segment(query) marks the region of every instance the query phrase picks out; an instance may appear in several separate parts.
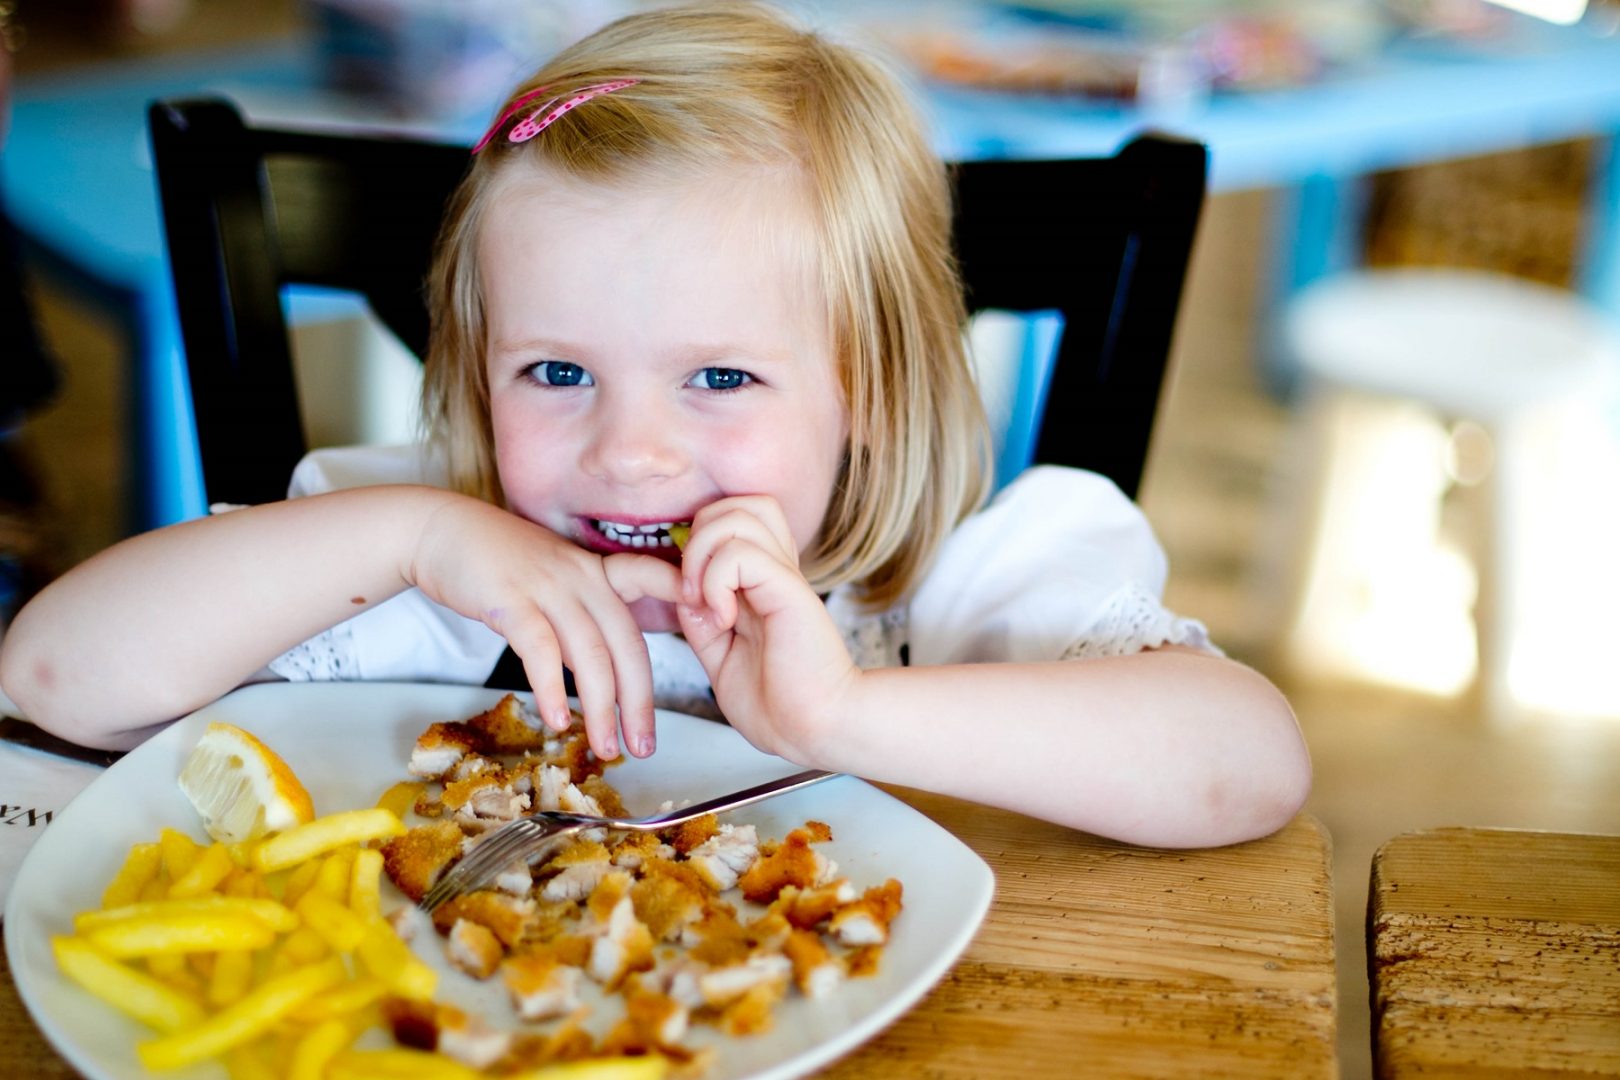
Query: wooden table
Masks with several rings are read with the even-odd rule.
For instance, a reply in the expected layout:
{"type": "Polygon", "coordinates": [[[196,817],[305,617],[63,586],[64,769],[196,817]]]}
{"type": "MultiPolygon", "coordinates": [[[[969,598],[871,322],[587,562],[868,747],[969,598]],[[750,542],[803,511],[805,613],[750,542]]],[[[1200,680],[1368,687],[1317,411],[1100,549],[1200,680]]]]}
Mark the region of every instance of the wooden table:
{"type": "MultiPolygon", "coordinates": [[[[995,869],[998,889],[988,919],[962,960],[932,993],[879,1037],[821,1074],[833,1078],[925,1077],[1024,1080],[1072,1075],[1137,1076],[1335,1077],[1336,994],[1329,839],[1321,824],[1305,815],[1269,839],[1230,848],[1188,852],[1132,848],[1005,812],[912,791],[894,791],[971,844],[995,869]]],[[[0,991],[0,1044],[14,1080],[76,1075],[45,1043],[18,1001],[7,969],[0,991]]]]}
{"type": "Polygon", "coordinates": [[[1374,856],[1369,898],[1369,972],[1372,991],[1374,1054],[1379,1076],[1389,1077],[1442,1073],[1450,1077],[1620,1075],[1620,836],[1577,835],[1523,831],[1452,828],[1403,835],[1387,842],[1374,856]]]}

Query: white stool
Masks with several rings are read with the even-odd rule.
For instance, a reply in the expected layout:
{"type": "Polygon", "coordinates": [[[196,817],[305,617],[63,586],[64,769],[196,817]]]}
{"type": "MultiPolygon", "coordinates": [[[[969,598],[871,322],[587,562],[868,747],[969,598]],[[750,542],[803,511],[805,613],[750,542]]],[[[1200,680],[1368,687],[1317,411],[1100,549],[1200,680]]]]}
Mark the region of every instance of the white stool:
{"type": "Polygon", "coordinates": [[[1296,461],[1309,486],[1305,565],[1292,577],[1285,659],[1305,672],[1374,674],[1366,660],[1380,658],[1395,681],[1453,693],[1473,678],[1488,710],[1498,716],[1521,704],[1526,657],[1555,655],[1565,641],[1531,642],[1531,634],[1579,633],[1560,614],[1547,615],[1547,588],[1574,588],[1595,617],[1591,625],[1608,640],[1620,601],[1620,579],[1611,572],[1620,520],[1603,527],[1604,502],[1620,502],[1620,465],[1607,409],[1609,380],[1620,370],[1620,339],[1599,313],[1572,293],[1501,274],[1416,268],[1350,272],[1304,289],[1283,314],[1283,346],[1300,365],[1310,391],[1303,414],[1313,438],[1296,461]],[[1483,502],[1465,528],[1465,552],[1440,546],[1442,498],[1456,481],[1477,482],[1483,502]],[[1596,529],[1607,534],[1591,552],[1591,575],[1572,574],[1573,560],[1587,557],[1569,542],[1596,529]],[[1485,464],[1459,463],[1457,450],[1470,439],[1483,456],[1485,464]],[[1606,574],[1616,589],[1607,599],[1595,593],[1606,574]]]}

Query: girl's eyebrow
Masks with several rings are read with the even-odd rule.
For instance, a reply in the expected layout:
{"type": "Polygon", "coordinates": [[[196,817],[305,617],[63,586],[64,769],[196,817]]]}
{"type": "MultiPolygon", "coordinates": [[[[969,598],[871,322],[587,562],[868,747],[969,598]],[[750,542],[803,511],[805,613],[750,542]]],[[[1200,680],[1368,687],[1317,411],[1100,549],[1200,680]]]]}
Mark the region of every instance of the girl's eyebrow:
{"type": "Polygon", "coordinates": [[[497,340],[492,344],[492,352],[498,355],[530,354],[542,354],[550,356],[581,356],[589,354],[589,349],[558,340],[542,338],[526,338],[513,341],[497,340]]]}
{"type": "MultiPolygon", "coordinates": [[[[733,342],[693,343],[682,346],[673,354],[680,364],[710,365],[732,361],[740,363],[769,363],[782,362],[791,358],[791,347],[733,342]]],[[[490,351],[497,356],[543,356],[570,359],[589,357],[594,353],[589,347],[556,339],[537,337],[510,341],[495,340],[490,351]]]]}

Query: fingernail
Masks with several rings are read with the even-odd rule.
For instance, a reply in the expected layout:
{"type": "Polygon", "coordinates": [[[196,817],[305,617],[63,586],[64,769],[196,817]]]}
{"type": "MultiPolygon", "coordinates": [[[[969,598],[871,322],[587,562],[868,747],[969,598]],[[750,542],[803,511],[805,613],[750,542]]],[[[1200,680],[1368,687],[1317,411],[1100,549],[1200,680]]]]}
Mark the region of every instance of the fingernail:
{"type": "Polygon", "coordinates": [[[642,757],[646,757],[653,754],[656,746],[654,737],[649,734],[641,737],[638,742],[637,747],[638,756],[642,757]]]}
{"type": "Polygon", "coordinates": [[[688,578],[683,578],[682,583],[681,592],[683,600],[689,603],[694,603],[700,598],[700,591],[696,582],[688,578]]]}
{"type": "Polygon", "coordinates": [[[616,739],[608,739],[604,744],[598,756],[604,760],[609,760],[617,757],[619,753],[619,747],[616,739]]]}

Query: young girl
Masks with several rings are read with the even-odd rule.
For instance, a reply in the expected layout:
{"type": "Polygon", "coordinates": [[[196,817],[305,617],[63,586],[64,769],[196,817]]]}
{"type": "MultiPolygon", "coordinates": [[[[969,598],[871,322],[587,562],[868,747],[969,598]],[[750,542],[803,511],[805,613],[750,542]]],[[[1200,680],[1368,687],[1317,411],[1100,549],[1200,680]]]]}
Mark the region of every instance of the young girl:
{"type": "Polygon", "coordinates": [[[276,677],[484,682],[507,643],[521,659],[543,721],[567,725],[566,665],[596,753],[654,753],[654,704],[720,713],[756,747],[794,761],[983,801],[1141,844],[1227,844],[1276,830],[1299,809],[1309,786],[1309,760],[1289,707],[1267,680],[1218,654],[1199,625],[1162,609],[1163,556],[1138,510],[1104,479],[1075,469],[1034,468],[981,510],[988,466],[983,416],[962,347],[964,312],[950,249],[948,180],[898,82],[872,61],[752,7],[706,5],[637,15],[605,28],[547,62],[498,115],[449,208],[429,289],[435,325],[424,392],[435,435],[430,452],[368,449],[311,454],[293,480],[295,498],[174,526],[118,544],[52,584],[17,617],[0,658],[3,688],[42,726],[87,745],[125,746],[244,682],[276,677]]]}

